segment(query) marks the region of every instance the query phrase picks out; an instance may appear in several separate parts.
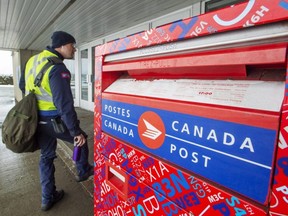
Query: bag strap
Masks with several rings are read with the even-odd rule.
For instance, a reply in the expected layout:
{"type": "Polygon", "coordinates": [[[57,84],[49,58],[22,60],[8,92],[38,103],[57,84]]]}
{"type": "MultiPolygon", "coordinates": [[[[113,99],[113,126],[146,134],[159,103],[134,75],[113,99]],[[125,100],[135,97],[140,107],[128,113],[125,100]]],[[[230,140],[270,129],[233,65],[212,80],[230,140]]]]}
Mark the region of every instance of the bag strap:
{"type": "Polygon", "coordinates": [[[63,63],[63,62],[60,58],[56,57],[48,57],[47,59],[48,61],[43,67],[39,73],[37,75],[34,81],[34,87],[38,86],[39,88],[41,85],[41,83],[44,75],[50,66],[57,64],[63,63]]]}

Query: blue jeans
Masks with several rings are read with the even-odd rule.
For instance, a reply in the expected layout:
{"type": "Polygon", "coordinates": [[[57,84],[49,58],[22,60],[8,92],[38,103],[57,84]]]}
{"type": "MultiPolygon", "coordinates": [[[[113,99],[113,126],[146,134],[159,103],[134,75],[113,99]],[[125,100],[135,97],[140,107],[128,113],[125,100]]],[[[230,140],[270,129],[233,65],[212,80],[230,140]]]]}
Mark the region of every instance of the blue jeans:
{"type": "MultiPolygon", "coordinates": [[[[37,129],[37,142],[39,143],[41,152],[39,165],[40,175],[40,180],[42,191],[42,204],[46,204],[53,199],[53,194],[56,190],[54,173],[55,171],[54,160],[56,157],[57,138],[70,143],[73,144],[75,138],[71,136],[66,127],[65,132],[60,134],[55,133],[52,125],[50,120],[45,120],[44,122],[40,122],[37,129]]],[[[87,142],[81,147],[81,155],[80,160],[76,162],[76,166],[78,171],[78,175],[81,176],[85,174],[90,168],[90,165],[88,161],[88,156],[89,152],[87,142]]],[[[84,133],[83,131],[83,135],[87,135],[84,133]]]]}

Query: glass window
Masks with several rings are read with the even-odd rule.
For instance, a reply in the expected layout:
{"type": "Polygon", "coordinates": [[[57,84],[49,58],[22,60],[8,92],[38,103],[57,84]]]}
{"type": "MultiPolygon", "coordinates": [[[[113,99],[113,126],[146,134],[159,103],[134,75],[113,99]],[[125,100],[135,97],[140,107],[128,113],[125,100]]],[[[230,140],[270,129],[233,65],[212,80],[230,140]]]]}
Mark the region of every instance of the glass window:
{"type": "Polygon", "coordinates": [[[94,90],[95,86],[95,47],[92,47],[92,60],[91,58],[92,62],[92,73],[91,77],[92,85],[92,102],[94,102],[94,92],[95,88],[94,90]]]}
{"type": "Polygon", "coordinates": [[[64,63],[69,71],[70,71],[71,75],[71,83],[70,81],[72,93],[74,100],[75,98],[75,60],[70,60],[66,59],[65,58],[64,63]]]}
{"type": "Polygon", "coordinates": [[[89,67],[88,60],[88,49],[86,49],[81,51],[81,84],[81,99],[84,100],[88,101],[88,65],[89,67]]]}
{"type": "Polygon", "coordinates": [[[246,2],[249,0],[212,0],[214,1],[209,1],[205,3],[205,13],[220,9],[228,6],[244,2],[246,2]]]}

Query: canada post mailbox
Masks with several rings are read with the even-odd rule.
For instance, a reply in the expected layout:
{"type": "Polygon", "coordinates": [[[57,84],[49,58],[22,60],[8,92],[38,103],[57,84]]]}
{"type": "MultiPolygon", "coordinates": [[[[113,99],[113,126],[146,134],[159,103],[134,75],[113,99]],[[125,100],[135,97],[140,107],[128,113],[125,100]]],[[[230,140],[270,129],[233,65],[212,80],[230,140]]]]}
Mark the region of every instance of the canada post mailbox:
{"type": "MultiPolygon", "coordinates": [[[[198,42],[209,44],[205,49],[196,47],[194,43],[175,39],[169,45],[149,47],[154,42],[152,38],[146,48],[139,48],[140,38],[167,36],[167,29],[175,29],[172,24],[135,36],[96,48],[95,121],[95,192],[94,196],[95,215],[282,215],[286,214],[288,189],[287,188],[287,153],[286,134],[282,130],[286,123],[286,90],[285,79],[287,71],[287,42],[281,35],[276,39],[272,36],[279,27],[279,19],[287,20],[287,16],[273,20],[269,14],[266,22],[272,25],[245,29],[225,33],[215,39],[211,37],[198,42]],[[244,43],[234,44],[235,40],[248,40],[244,43]],[[225,40],[225,46],[213,45],[225,40]],[[250,41],[244,33],[250,35],[250,41]],[[129,47],[132,42],[136,47],[129,47]],[[127,50],[122,49],[125,44],[127,50]]],[[[209,19],[213,14],[207,14],[189,19],[185,23],[192,22],[196,25],[209,19]]],[[[272,12],[275,5],[265,1],[263,12],[272,12]]],[[[260,8],[250,2],[238,5],[234,10],[249,5],[256,10],[260,8]]],[[[288,32],[283,26],[280,21],[281,30],[288,32]]],[[[169,35],[171,42],[174,35],[169,35]]]]}

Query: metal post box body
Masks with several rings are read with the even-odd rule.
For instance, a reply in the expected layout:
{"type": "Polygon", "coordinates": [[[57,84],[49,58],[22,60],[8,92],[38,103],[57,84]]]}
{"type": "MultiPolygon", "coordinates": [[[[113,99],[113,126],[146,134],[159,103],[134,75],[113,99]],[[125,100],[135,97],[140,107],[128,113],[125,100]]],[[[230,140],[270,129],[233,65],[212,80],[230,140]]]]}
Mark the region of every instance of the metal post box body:
{"type": "Polygon", "coordinates": [[[224,22],[224,17],[229,20],[233,16],[232,9],[225,9],[174,23],[97,47],[95,61],[95,167],[95,215],[246,215],[283,215],[287,214],[287,148],[286,109],[285,78],[287,71],[287,34],[285,35],[287,20],[287,10],[285,2],[281,1],[277,4],[266,1],[250,1],[233,7],[235,14],[242,12],[242,18],[228,23],[224,22]],[[214,35],[209,40],[202,36],[223,31],[213,42],[214,35]],[[254,25],[260,26],[241,29],[250,25],[247,19],[254,20],[254,25]],[[252,39],[259,31],[263,33],[259,40],[252,39]],[[267,33],[266,28],[272,29],[273,34],[267,33]],[[232,36],[237,37],[235,44],[232,36]],[[273,35],[278,28],[277,36],[273,35]],[[197,47],[193,41],[199,42],[197,47]]]}

